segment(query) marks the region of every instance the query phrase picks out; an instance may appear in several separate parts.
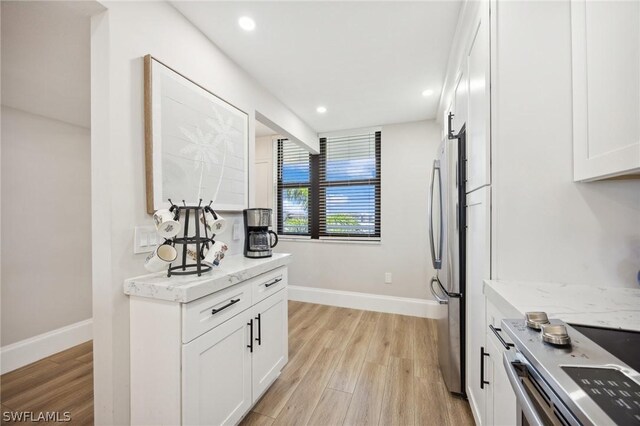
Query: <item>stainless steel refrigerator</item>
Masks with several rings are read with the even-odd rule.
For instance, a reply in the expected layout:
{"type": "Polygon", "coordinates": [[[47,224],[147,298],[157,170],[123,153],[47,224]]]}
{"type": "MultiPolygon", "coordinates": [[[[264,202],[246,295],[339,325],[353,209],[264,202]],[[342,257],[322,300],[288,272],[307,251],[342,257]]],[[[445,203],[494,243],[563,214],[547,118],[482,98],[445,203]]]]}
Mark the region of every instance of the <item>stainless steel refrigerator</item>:
{"type": "Polygon", "coordinates": [[[439,149],[438,159],[434,161],[431,177],[429,212],[429,231],[432,261],[437,274],[430,280],[430,290],[437,301],[446,306],[446,314],[437,320],[438,352],[439,365],[448,390],[453,393],[465,396],[465,374],[464,370],[465,360],[465,253],[466,203],[465,146],[466,134],[464,126],[458,135],[451,135],[443,141],[439,149]]]}

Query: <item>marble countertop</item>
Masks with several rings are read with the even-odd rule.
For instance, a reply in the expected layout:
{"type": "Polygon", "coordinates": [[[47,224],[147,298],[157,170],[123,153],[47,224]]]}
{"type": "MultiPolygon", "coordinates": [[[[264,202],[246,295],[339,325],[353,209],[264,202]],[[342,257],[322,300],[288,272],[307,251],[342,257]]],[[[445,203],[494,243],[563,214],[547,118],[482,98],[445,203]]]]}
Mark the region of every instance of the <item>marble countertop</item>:
{"type": "Polygon", "coordinates": [[[630,288],[598,287],[583,285],[492,280],[484,280],[484,293],[491,302],[505,315],[509,318],[524,318],[524,313],[530,311],[544,311],[552,318],[560,319],[568,323],[592,326],[640,331],[640,288],[630,288]]]}
{"type": "Polygon", "coordinates": [[[218,267],[214,267],[212,271],[203,274],[199,277],[195,275],[177,276],[167,277],[166,271],[127,279],[124,283],[124,293],[128,295],[182,303],[187,303],[221,290],[289,263],[292,255],[283,253],[274,253],[271,258],[254,259],[246,258],[242,254],[226,256],[218,267]]]}

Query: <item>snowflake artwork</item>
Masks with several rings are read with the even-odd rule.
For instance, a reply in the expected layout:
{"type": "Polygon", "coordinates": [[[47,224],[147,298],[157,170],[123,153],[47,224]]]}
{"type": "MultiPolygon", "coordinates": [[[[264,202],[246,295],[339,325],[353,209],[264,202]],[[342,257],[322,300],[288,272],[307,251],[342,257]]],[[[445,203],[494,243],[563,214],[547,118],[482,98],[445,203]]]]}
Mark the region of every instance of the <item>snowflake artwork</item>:
{"type": "Polygon", "coordinates": [[[156,61],[152,60],[153,79],[152,90],[153,154],[153,200],[154,208],[164,207],[167,199],[184,200],[188,204],[197,204],[199,199],[207,202],[212,201],[217,210],[241,210],[247,206],[247,171],[248,117],[245,113],[156,61]]]}

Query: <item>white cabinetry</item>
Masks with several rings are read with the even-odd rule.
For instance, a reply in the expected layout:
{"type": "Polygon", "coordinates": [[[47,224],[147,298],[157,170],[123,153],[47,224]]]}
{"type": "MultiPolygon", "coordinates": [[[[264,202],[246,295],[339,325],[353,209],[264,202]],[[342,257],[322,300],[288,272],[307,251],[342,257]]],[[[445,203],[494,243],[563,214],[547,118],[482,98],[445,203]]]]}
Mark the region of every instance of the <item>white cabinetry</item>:
{"type": "Polygon", "coordinates": [[[455,90],[454,101],[454,113],[452,130],[455,134],[459,133],[463,126],[467,123],[468,106],[468,82],[466,66],[463,66],[460,72],[455,90]]]}
{"type": "Polygon", "coordinates": [[[484,360],[484,381],[489,382],[484,385],[485,394],[486,425],[506,426],[513,425],[516,421],[516,398],[503,365],[503,355],[505,350],[511,350],[504,346],[512,343],[499,327],[504,316],[490,301],[486,300],[487,315],[486,320],[486,344],[484,360]]]}
{"type": "Polygon", "coordinates": [[[466,298],[468,302],[466,308],[467,323],[466,332],[466,350],[467,392],[470,404],[479,424],[485,424],[485,391],[480,386],[481,348],[486,347],[485,340],[486,331],[485,318],[485,299],[483,293],[483,281],[490,277],[490,187],[484,187],[467,195],[467,246],[466,269],[466,298]]]}
{"type": "Polygon", "coordinates": [[[138,297],[131,297],[131,424],[154,424],[225,425],[238,423],[278,376],[288,360],[287,269],[283,266],[188,303],[182,303],[138,297]]]}
{"type": "Polygon", "coordinates": [[[467,57],[468,83],[468,102],[466,144],[467,172],[467,180],[466,191],[471,192],[490,183],[490,96],[489,91],[490,83],[489,32],[490,32],[488,3],[484,2],[479,9],[479,16],[467,57]]]}
{"type": "Polygon", "coordinates": [[[263,394],[277,377],[287,361],[288,353],[288,338],[287,299],[285,295],[286,291],[279,291],[276,295],[268,297],[253,307],[253,318],[257,335],[254,338],[254,346],[252,359],[253,395],[254,403],[263,394]]]}
{"type": "Polygon", "coordinates": [[[602,179],[625,175],[635,175],[640,178],[640,3],[636,1],[626,2],[594,2],[582,0],[572,0],[571,7],[573,102],[574,180],[579,181],[602,179]]]}
{"type": "Polygon", "coordinates": [[[251,354],[247,347],[250,341],[251,312],[245,311],[206,333],[202,336],[183,346],[183,367],[182,418],[184,424],[195,425],[224,425],[237,423],[252,404],[252,387],[251,354]]]}

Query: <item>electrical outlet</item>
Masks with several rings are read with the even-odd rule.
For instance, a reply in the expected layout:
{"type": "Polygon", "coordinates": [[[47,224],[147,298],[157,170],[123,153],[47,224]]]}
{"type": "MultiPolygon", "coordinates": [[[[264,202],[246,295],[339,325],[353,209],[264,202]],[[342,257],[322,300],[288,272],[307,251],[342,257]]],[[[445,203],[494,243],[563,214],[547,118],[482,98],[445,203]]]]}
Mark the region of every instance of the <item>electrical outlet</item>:
{"type": "Polygon", "coordinates": [[[152,252],[158,243],[159,241],[156,228],[153,226],[136,226],[134,230],[134,254],[138,254],[143,253],[152,252]]]}
{"type": "Polygon", "coordinates": [[[392,282],[392,273],[390,272],[386,272],[385,275],[385,284],[391,284],[392,282]]]}

